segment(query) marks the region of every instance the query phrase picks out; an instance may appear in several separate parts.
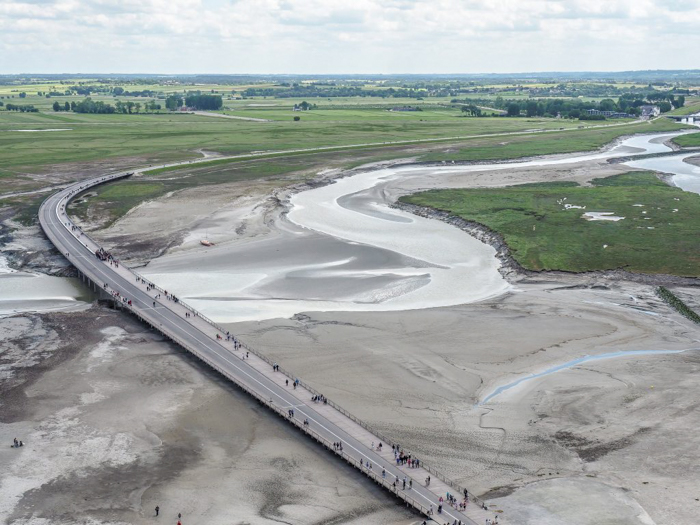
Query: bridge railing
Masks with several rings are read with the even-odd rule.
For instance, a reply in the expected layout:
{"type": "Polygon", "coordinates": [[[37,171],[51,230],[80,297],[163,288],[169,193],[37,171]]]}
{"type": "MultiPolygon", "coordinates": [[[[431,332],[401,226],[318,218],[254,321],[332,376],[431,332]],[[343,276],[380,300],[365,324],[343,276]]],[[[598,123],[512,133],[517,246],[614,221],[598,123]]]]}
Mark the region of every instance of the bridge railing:
{"type": "MultiPolygon", "coordinates": [[[[164,289],[130,268],[124,267],[146,284],[161,293],[175,297],[178,304],[206,322],[224,336],[229,334],[223,327],[172,294],[168,294],[164,289]]],[[[352,414],[336,403],[323,396],[327,404],[353,421],[388,445],[396,445],[396,442],[352,414]]],[[[421,459],[420,466],[452,488],[461,495],[467,493],[471,501],[483,506],[484,502],[459,484],[448,478],[421,459]]],[[[81,185],[78,191],[72,192],[64,198],[67,212],[68,202],[81,193],[92,187],[108,181],[128,176],[127,172],[88,181],[81,185]]],[[[282,367],[277,365],[279,371],[291,380],[296,381],[304,388],[315,396],[322,396],[318,391],[282,367]]],[[[277,364],[273,360],[242,342],[236,337],[241,347],[253,354],[271,366],[277,364]]],[[[82,231],[81,232],[95,247],[100,245],[82,231]]],[[[193,351],[179,342],[184,347],[193,353],[193,351]]],[[[70,224],[75,225],[71,219],[70,224]]],[[[407,452],[411,450],[403,449],[407,452]]]]}

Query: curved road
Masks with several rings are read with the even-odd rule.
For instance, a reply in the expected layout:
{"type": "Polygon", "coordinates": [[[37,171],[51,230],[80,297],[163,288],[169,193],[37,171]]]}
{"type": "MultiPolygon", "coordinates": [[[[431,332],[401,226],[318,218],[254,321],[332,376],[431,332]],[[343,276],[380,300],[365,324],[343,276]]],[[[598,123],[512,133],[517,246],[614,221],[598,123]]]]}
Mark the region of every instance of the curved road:
{"type": "Polygon", "coordinates": [[[461,512],[446,504],[441,514],[437,513],[440,496],[445,497],[447,492],[460,497],[464,489],[422,464],[418,469],[395,465],[391,442],[332,402],[313,402],[312,398],[317,392],[300,382],[298,388],[293,388],[294,376],[280,370],[274,371],[269,360],[244,346],[234,349],[234,345],[219,328],[186,305],[168,297],[166,293],[123,265],[101,260],[94,255],[99,245],[78,229],[68,216],[66,210],[69,201],[90,187],[130,175],[124,172],[73,184],[46,199],[39,210],[40,224],[50,240],[95,287],[114,297],[117,303],[195,355],[281,416],[384,487],[427,516],[431,516],[438,523],[484,524],[486,517],[494,518],[494,511],[484,511],[474,500],[472,495],[465,511],[461,512]],[[336,450],[333,443],[342,443],[342,450],[336,450]],[[431,483],[426,488],[425,479],[431,475],[431,483]],[[376,448],[380,442],[384,444],[381,451],[376,448]]]}

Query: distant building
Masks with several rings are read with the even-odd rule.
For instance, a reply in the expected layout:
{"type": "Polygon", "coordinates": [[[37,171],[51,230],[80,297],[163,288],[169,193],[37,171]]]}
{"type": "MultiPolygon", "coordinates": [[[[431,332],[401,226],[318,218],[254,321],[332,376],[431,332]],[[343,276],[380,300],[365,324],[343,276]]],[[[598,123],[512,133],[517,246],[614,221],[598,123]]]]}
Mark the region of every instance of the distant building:
{"type": "Polygon", "coordinates": [[[660,108],[655,105],[644,105],[639,107],[641,112],[639,116],[646,119],[654,117],[660,115],[660,108]]]}
{"type": "Polygon", "coordinates": [[[589,109],[585,112],[590,116],[595,116],[599,115],[603,116],[607,118],[633,118],[635,116],[627,113],[611,111],[603,111],[595,109],[589,109]]]}
{"type": "Polygon", "coordinates": [[[609,115],[605,115],[611,118],[635,118],[635,115],[630,114],[622,112],[611,112],[611,114],[609,115]]]}

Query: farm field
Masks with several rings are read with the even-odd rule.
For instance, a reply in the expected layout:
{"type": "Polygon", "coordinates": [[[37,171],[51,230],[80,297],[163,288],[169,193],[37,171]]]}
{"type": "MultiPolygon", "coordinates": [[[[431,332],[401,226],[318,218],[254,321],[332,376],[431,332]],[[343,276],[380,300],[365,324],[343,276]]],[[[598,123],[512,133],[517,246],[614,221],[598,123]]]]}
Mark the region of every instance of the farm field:
{"type": "MultiPolygon", "coordinates": [[[[438,139],[500,133],[576,128],[582,125],[577,121],[536,118],[470,118],[458,116],[459,112],[435,110],[412,113],[397,113],[376,109],[372,110],[335,110],[306,112],[301,121],[295,122],[290,118],[284,122],[253,122],[179,113],[110,115],[43,112],[35,113],[0,112],[0,144],[3,154],[0,164],[0,173],[7,173],[19,168],[24,172],[39,169],[42,165],[158,152],[161,158],[176,159],[199,156],[194,150],[205,148],[224,154],[236,154],[267,150],[279,150],[427,139],[438,139]],[[45,130],[58,129],[63,131],[21,132],[16,130],[45,130]]],[[[648,124],[630,124],[629,130],[637,130],[648,124]]],[[[597,128],[608,123],[586,123],[587,127],[597,128]]],[[[250,116],[265,118],[264,112],[250,112],[250,116]]],[[[605,136],[614,136],[616,132],[611,131],[605,136]]]]}
{"type": "Polygon", "coordinates": [[[574,183],[538,183],[495,189],[456,189],[427,191],[402,198],[403,202],[445,211],[468,220],[480,223],[503,236],[513,258],[526,270],[556,270],[578,272],[619,269],[642,273],[700,277],[700,255],[697,251],[697,239],[700,234],[700,196],[669,186],[650,173],[635,172],[594,180],[592,187],[582,187],[574,183]],[[607,220],[588,220],[585,213],[608,213],[607,220]]]}
{"type": "Polygon", "coordinates": [[[505,160],[531,156],[588,151],[599,148],[621,136],[636,133],[647,133],[678,130],[688,128],[665,118],[647,122],[633,122],[628,125],[612,126],[584,129],[577,129],[560,133],[514,136],[499,140],[488,140],[476,139],[468,144],[455,148],[427,154],[420,158],[424,161],[464,161],[505,160]]]}

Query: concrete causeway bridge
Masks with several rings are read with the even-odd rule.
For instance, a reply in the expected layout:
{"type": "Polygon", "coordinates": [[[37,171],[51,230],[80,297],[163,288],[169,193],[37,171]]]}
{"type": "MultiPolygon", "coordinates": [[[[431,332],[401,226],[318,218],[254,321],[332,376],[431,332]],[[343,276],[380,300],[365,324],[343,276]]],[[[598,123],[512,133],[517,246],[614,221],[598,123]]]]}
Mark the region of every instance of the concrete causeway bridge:
{"type": "MultiPolygon", "coordinates": [[[[400,445],[381,434],[315,390],[240,341],[235,346],[225,330],[181,301],[169,298],[164,290],[117,261],[102,260],[95,255],[101,247],[77,227],[67,214],[69,201],[93,186],[128,177],[133,173],[121,172],[73,184],[46,199],[39,210],[39,221],[46,235],[56,247],[77,269],[82,279],[97,292],[114,301],[115,305],[128,311],[209,365],[276,414],[327,449],[327,453],[335,455],[356,468],[386,490],[388,495],[398,498],[424,515],[426,519],[441,524],[483,524],[497,515],[500,524],[507,523],[500,511],[491,507],[420,460],[419,469],[396,464],[392,447],[400,445]],[[463,511],[445,501],[439,514],[440,497],[445,498],[448,492],[460,503],[468,493],[468,504],[463,511]],[[430,476],[430,484],[426,486],[426,479],[430,476]]],[[[416,451],[404,451],[417,458],[416,451]]]]}

